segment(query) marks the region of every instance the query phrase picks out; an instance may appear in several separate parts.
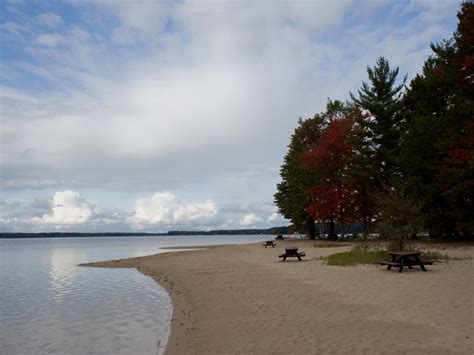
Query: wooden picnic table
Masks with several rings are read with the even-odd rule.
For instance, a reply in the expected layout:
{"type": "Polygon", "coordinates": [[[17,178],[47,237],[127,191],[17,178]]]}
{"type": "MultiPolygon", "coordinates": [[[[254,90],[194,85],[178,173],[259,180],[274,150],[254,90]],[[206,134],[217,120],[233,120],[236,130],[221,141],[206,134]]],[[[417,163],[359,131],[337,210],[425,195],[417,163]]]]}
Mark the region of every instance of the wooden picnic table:
{"type": "Polygon", "coordinates": [[[401,273],[406,265],[410,270],[414,266],[419,266],[422,271],[426,272],[425,264],[430,264],[433,262],[422,261],[420,257],[423,252],[411,251],[406,251],[404,252],[387,252],[391,257],[391,261],[384,261],[379,264],[383,265],[387,265],[387,270],[391,270],[392,267],[399,267],[399,272],[401,273]]]}
{"type": "Polygon", "coordinates": [[[273,248],[278,244],[275,244],[271,239],[270,241],[266,241],[263,245],[266,249],[269,245],[270,246],[273,248]]]}
{"type": "Polygon", "coordinates": [[[285,253],[278,256],[281,258],[283,258],[283,261],[286,261],[286,258],[289,257],[297,257],[299,261],[303,260],[300,258],[305,256],[305,253],[303,252],[298,252],[298,248],[294,247],[288,247],[290,248],[285,248],[285,253]]]}

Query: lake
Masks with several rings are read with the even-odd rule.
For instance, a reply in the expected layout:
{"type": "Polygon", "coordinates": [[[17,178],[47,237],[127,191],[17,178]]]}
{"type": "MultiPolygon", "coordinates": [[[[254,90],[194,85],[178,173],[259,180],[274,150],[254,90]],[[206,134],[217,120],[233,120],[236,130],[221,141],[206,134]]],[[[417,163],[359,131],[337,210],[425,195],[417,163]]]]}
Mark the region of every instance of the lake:
{"type": "Polygon", "coordinates": [[[137,237],[93,237],[25,239],[0,239],[0,354],[162,354],[169,336],[172,305],[167,292],[149,277],[131,269],[110,269],[78,267],[80,263],[148,255],[171,250],[159,250],[164,247],[251,243],[271,239],[268,235],[242,236],[183,236],[137,237]]]}

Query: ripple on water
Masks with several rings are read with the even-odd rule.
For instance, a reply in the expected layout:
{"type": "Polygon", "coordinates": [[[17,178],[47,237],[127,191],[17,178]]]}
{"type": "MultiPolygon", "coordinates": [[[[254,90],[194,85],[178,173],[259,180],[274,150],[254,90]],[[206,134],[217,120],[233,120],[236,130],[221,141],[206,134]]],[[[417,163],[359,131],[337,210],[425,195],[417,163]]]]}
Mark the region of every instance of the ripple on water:
{"type": "Polygon", "coordinates": [[[170,300],[165,290],[157,285],[152,279],[134,270],[124,269],[110,269],[80,268],[75,265],[81,263],[153,254],[160,247],[178,246],[246,243],[266,240],[268,236],[175,236],[171,237],[123,237],[101,238],[58,238],[7,240],[0,240],[0,354],[155,354],[163,351],[170,331],[170,323],[172,310],[170,300]]]}
{"type": "Polygon", "coordinates": [[[151,279],[134,270],[81,268],[71,266],[68,275],[51,276],[51,270],[32,270],[30,275],[4,276],[0,288],[2,299],[0,310],[2,328],[0,334],[1,354],[8,354],[105,354],[155,354],[163,351],[170,330],[171,306],[167,293],[151,279]]]}

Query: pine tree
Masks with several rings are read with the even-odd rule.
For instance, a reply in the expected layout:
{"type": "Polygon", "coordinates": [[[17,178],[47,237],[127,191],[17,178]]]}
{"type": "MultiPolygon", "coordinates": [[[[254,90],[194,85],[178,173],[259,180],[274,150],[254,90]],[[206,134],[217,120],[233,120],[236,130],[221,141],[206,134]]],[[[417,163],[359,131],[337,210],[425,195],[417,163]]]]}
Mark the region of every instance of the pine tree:
{"type": "Polygon", "coordinates": [[[397,79],[399,72],[399,68],[391,69],[387,59],[380,57],[373,68],[367,67],[368,76],[370,83],[363,82],[362,88],[358,90],[358,99],[350,92],[351,97],[354,102],[369,113],[368,118],[364,121],[365,139],[370,145],[373,152],[373,160],[379,175],[379,181],[382,186],[387,186],[393,174],[397,172],[396,161],[397,150],[399,142],[401,121],[400,111],[404,85],[406,80],[406,75],[401,83],[397,85],[397,79]]]}
{"type": "Polygon", "coordinates": [[[406,128],[402,138],[399,162],[408,185],[416,194],[423,205],[423,210],[427,217],[427,226],[432,236],[472,234],[474,227],[473,203],[474,195],[474,80],[474,4],[466,2],[462,6],[458,16],[459,20],[458,29],[453,38],[436,45],[431,45],[434,55],[425,62],[422,75],[417,75],[412,81],[404,101],[404,110],[406,121],[406,128]]]}

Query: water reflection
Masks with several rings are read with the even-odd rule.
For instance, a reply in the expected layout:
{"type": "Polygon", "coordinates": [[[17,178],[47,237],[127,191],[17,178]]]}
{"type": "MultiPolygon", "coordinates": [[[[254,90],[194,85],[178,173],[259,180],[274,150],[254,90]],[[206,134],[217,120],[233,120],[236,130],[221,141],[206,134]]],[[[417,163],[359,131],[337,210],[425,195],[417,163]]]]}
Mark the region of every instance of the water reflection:
{"type": "MultiPolygon", "coordinates": [[[[96,245],[89,240],[81,245],[81,241],[49,240],[39,241],[35,240],[30,243],[23,241],[0,241],[0,291],[2,298],[0,305],[0,354],[102,354],[106,353],[123,354],[154,354],[163,350],[169,331],[171,312],[171,304],[166,292],[151,279],[134,270],[81,268],[76,266],[80,262],[89,261],[88,250],[96,259],[107,259],[114,254],[100,242],[96,245]],[[156,344],[161,340],[161,348],[156,344]]],[[[125,254],[127,249],[123,246],[119,254],[125,254]]]]}
{"type": "Polygon", "coordinates": [[[266,236],[192,237],[183,236],[163,238],[143,237],[91,238],[0,240],[0,354],[154,354],[163,352],[169,334],[172,309],[168,294],[151,279],[134,270],[126,269],[77,268],[79,263],[159,253],[158,247],[169,246],[232,244],[266,240],[266,236]]]}
{"type": "Polygon", "coordinates": [[[72,272],[72,265],[77,265],[78,259],[73,252],[66,253],[64,249],[53,249],[51,253],[49,272],[49,277],[51,284],[51,289],[52,297],[55,302],[59,302],[67,292],[71,289],[71,285],[74,281],[73,277],[77,276],[77,272],[72,272]]]}

